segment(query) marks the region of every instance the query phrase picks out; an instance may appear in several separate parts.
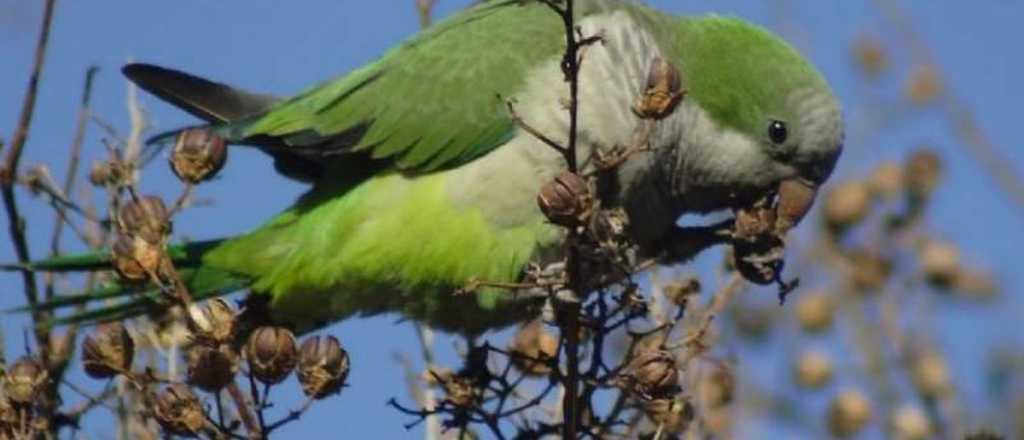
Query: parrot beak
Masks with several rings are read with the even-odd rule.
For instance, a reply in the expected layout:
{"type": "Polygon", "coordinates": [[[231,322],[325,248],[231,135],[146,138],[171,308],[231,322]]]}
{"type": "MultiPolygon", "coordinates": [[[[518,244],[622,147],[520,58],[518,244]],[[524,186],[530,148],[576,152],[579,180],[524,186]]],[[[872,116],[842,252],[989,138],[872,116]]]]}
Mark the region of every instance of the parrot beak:
{"type": "Polygon", "coordinates": [[[818,185],[804,178],[795,177],[781,181],[777,191],[778,197],[776,207],[776,231],[779,235],[783,235],[798,224],[806,215],[812,206],[817,193],[818,185]]]}

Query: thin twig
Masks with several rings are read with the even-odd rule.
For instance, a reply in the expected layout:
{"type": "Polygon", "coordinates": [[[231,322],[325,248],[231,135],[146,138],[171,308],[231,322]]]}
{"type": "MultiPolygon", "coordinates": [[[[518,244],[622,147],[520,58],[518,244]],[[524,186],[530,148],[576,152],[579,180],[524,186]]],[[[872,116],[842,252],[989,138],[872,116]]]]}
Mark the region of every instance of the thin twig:
{"type": "Polygon", "coordinates": [[[254,417],[244,394],[238,386],[236,382],[233,381],[227,385],[227,390],[235,405],[241,420],[247,431],[251,439],[263,439],[264,434],[260,429],[258,423],[254,417]]]}
{"type": "MultiPolygon", "coordinates": [[[[978,123],[976,118],[968,105],[950,91],[947,85],[941,96],[944,101],[947,122],[963,141],[958,144],[965,148],[974,160],[987,169],[999,188],[1005,192],[1012,202],[1024,213],[1024,181],[1020,179],[1020,174],[997,146],[993,144],[978,123]]],[[[900,31],[914,53],[922,62],[934,67],[940,82],[945,77],[939,69],[933,52],[925,40],[917,31],[912,21],[896,0],[874,0],[877,6],[894,26],[900,31]]]]}

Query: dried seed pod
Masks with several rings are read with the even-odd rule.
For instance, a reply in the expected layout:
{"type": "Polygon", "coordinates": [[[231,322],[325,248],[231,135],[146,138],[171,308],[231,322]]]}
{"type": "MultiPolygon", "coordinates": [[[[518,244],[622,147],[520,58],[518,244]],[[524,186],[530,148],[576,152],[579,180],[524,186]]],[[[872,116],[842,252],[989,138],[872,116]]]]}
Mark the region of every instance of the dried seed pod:
{"type": "Polygon", "coordinates": [[[216,392],[222,389],[232,381],[238,369],[238,357],[229,346],[212,347],[201,345],[196,345],[189,350],[187,356],[187,382],[207,392],[216,392]]]}
{"type": "Polygon", "coordinates": [[[145,196],[131,200],[120,209],[118,216],[122,233],[138,237],[152,244],[163,244],[171,231],[170,214],[162,200],[156,196],[145,196]]]}
{"type": "Polygon", "coordinates": [[[586,223],[593,211],[594,201],[586,181],[579,175],[567,171],[560,174],[541,188],[537,198],[538,205],[547,218],[553,223],[569,227],[575,227],[586,223]]]}
{"type": "Polygon", "coordinates": [[[514,365],[525,374],[539,376],[543,376],[551,373],[550,361],[556,357],[559,346],[557,337],[544,329],[542,321],[537,319],[523,326],[516,334],[508,350],[515,355],[511,358],[514,365]]]}
{"type": "Polygon", "coordinates": [[[876,292],[887,284],[892,271],[892,262],[888,259],[872,251],[862,250],[853,250],[848,253],[849,262],[851,266],[852,270],[849,275],[851,284],[857,289],[862,292],[876,292]]]}
{"type": "Polygon", "coordinates": [[[662,289],[665,296],[667,298],[679,307],[686,307],[690,299],[700,296],[702,288],[700,280],[694,276],[690,276],[677,281],[667,283],[662,289]]]}
{"type": "Polygon", "coordinates": [[[607,209],[598,210],[593,216],[590,227],[596,239],[601,243],[609,245],[620,245],[628,242],[629,219],[627,213],[622,209],[607,209]]]}
{"type": "Polygon", "coordinates": [[[810,333],[817,333],[828,329],[832,324],[834,317],[836,306],[834,300],[830,296],[823,292],[809,292],[805,294],[801,294],[795,308],[796,317],[802,328],[804,330],[810,333]]]}
{"type": "Polygon", "coordinates": [[[422,373],[422,378],[427,385],[432,386],[438,386],[454,377],[455,373],[451,368],[445,367],[431,367],[422,373]]]}
{"type": "Polygon", "coordinates": [[[746,303],[738,303],[733,305],[730,311],[734,323],[737,329],[743,336],[754,339],[764,338],[771,329],[774,323],[775,314],[778,308],[769,306],[746,303]]]}
{"type": "Polygon", "coordinates": [[[698,393],[705,408],[718,408],[730,404],[734,398],[736,384],[736,380],[731,367],[727,365],[714,368],[709,374],[704,374],[698,385],[698,393]]]}
{"type": "Polygon", "coordinates": [[[885,199],[893,199],[903,191],[905,179],[903,168],[897,162],[888,161],[882,163],[873,170],[868,180],[868,184],[873,195],[885,199]]]}
{"type": "Polygon", "coordinates": [[[143,283],[149,280],[150,274],[162,275],[162,266],[165,262],[163,245],[153,243],[136,236],[122,234],[117,237],[111,249],[113,267],[122,280],[131,284],[143,283]]]}
{"type": "Polygon", "coordinates": [[[671,434],[680,434],[687,430],[688,426],[693,420],[695,416],[695,411],[693,406],[683,395],[679,395],[672,397],[654,399],[644,402],[643,407],[644,414],[649,418],[653,425],[659,427],[663,432],[671,434]]]}
{"type": "Polygon", "coordinates": [[[172,170],[179,179],[187,183],[196,184],[214,177],[224,165],[227,158],[228,150],[224,139],[207,128],[192,128],[181,131],[178,135],[169,160],[172,170]]]}
{"type": "Polygon", "coordinates": [[[936,399],[948,395],[953,389],[950,371],[945,360],[940,354],[933,352],[924,352],[913,357],[911,361],[911,379],[919,393],[926,398],[931,399],[936,399]]]}
{"type": "Polygon", "coordinates": [[[857,65],[863,73],[870,77],[876,77],[888,69],[889,62],[888,57],[883,46],[879,40],[868,37],[859,38],[854,47],[854,56],[857,65]]]}
{"type": "Polygon", "coordinates": [[[130,164],[116,158],[106,161],[100,160],[94,161],[90,169],[89,179],[92,184],[99,187],[122,187],[129,186],[133,183],[135,172],[134,167],[130,164]]]}
{"type": "Polygon", "coordinates": [[[859,223],[869,215],[871,206],[871,192],[867,183],[862,181],[849,181],[839,184],[827,193],[824,203],[823,212],[826,223],[833,231],[843,231],[859,223]]]}
{"type": "Polygon", "coordinates": [[[189,324],[195,338],[203,343],[210,345],[227,344],[233,342],[236,336],[237,314],[235,310],[228,301],[221,298],[216,298],[207,301],[201,305],[192,305],[190,309],[190,317],[189,324]]]}
{"type": "Polygon", "coordinates": [[[311,336],[302,343],[299,352],[298,377],[303,390],[307,396],[317,399],[321,399],[339,391],[345,383],[350,367],[350,361],[346,351],[341,347],[338,339],[333,336],[311,336]]]}
{"type": "Polygon", "coordinates": [[[756,284],[765,285],[774,283],[779,277],[784,267],[785,245],[780,237],[774,234],[758,236],[756,240],[734,240],[732,250],[733,266],[746,280],[756,284]]]}
{"type": "Polygon", "coordinates": [[[682,80],[680,72],[675,66],[660,57],[655,57],[652,61],[650,66],[645,90],[633,106],[633,110],[637,116],[646,119],[662,119],[671,114],[684,97],[685,93],[682,89],[682,80]]]}
{"type": "Polygon", "coordinates": [[[905,92],[908,99],[913,103],[919,105],[926,105],[935,101],[943,92],[944,88],[938,72],[934,66],[928,65],[917,66],[913,71],[907,83],[905,92]]]}
{"type": "Polygon", "coordinates": [[[889,424],[892,438],[896,440],[925,440],[933,436],[931,422],[927,414],[921,409],[917,407],[906,405],[898,408],[891,413],[889,424]]]}
{"type": "Polygon", "coordinates": [[[266,384],[277,384],[284,380],[294,369],[298,361],[298,353],[294,336],[290,330],[282,327],[259,327],[250,336],[245,351],[251,372],[258,380],[266,384]]]}
{"type": "Polygon", "coordinates": [[[776,227],[776,211],[767,207],[752,207],[754,208],[739,209],[735,211],[734,235],[736,239],[751,241],[774,231],[776,227]]]}
{"type": "Polygon", "coordinates": [[[29,357],[22,357],[10,366],[3,378],[4,389],[7,397],[14,404],[26,405],[35,402],[42,392],[49,379],[48,373],[40,361],[29,357]]]}
{"type": "Polygon", "coordinates": [[[5,434],[9,434],[8,430],[17,426],[19,419],[17,410],[10,404],[6,398],[0,398],[0,437],[5,439],[11,437],[4,437],[5,434]]]}
{"type": "Polygon", "coordinates": [[[120,322],[99,324],[92,333],[85,338],[82,347],[82,362],[86,373],[93,378],[109,378],[126,371],[130,371],[134,355],[134,342],[126,328],[120,322]]]}
{"type": "Polygon", "coordinates": [[[190,388],[182,384],[174,384],[165,388],[158,394],[154,411],[155,419],[168,434],[189,437],[196,436],[206,424],[206,416],[200,401],[190,388]]]}
{"type": "Polygon", "coordinates": [[[942,165],[941,160],[938,154],[932,150],[927,148],[922,148],[913,152],[905,164],[905,183],[912,199],[920,200],[927,199],[933,192],[938,185],[940,180],[942,169],[942,165]]]}
{"type": "Polygon", "coordinates": [[[104,187],[112,184],[115,182],[113,166],[109,162],[96,160],[92,163],[89,175],[89,179],[92,184],[99,187],[104,187]]]}
{"type": "Polygon", "coordinates": [[[441,384],[445,394],[445,401],[457,407],[464,408],[469,408],[477,404],[482,396],[480,390],[475,386],[475,382],[472,377],[457,375],[441,384]]]}
{"type": "Polygon", "coordinates": [[[940,288],[950,288],[961,270],[959,249],[951,243],[934,239],[924,240],[918,249],[918,256],[921,269],[927,281],[933,286],[940,288]]]}
{"type": "Polygon", "coordinates": [[[843,392],[831,402],[828,412],[828,425],[833,435],[842,438],[850,437],[858,433],[868,424],[872,415],[871,404],[863,394],[854,390],[849,390],[843,392]]]}
{"type": "Polygon", "coordinates": [[[127,235],[119,235],[111,248],[112,266],[122,281],[132,284],[145,283],[149,278],[147,271],[135,260],[135,239],[127,235]]]}
{"type": "Polygon", "coordinates": [[[794,367],[794,377],[797,384],[806,389],[819,389],[828,384],[832,377],[833,371],[833,365],[831,359],[827,354],[816,351],[806,351],[800,354],[794,367]]]}
{"type": "Polygon", "coordinates": [[[672,354],[666,351],[659,350],[641,352],[632,360],[626,374],[622,379],[636,392],[646,398],[668,397],[678,391],[678,377],[679,373],[675,359],[672,354]]]}

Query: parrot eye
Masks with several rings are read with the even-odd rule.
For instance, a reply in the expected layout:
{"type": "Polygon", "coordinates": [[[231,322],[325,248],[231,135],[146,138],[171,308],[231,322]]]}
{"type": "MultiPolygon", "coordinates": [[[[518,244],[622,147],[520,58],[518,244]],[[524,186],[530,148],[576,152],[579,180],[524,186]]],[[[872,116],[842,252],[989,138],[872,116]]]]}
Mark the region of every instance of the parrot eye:
{"type": "Polygon", "coordinates": [[[776,144],[780,144],[784,143],[787,139],[788,135],[788,131],[786,126],[784,122],[775,120],[770,123],[768,130],[768,134],[771,141],[776,144]]]}

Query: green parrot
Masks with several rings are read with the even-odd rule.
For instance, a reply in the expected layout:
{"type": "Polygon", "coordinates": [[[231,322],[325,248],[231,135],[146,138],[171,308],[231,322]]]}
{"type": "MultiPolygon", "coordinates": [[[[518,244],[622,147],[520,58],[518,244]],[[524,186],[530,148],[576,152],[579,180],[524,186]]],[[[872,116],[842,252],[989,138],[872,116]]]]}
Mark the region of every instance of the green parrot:
{"type": "MultiPolygon", "coordinates": [[[[505,107],[510,100],[523,122],[554,139],[568,138],[567,85],[560,65],[566,45],[562,20],[541,2],[513,0],[480,3],[431,26],[364,67],[285,99],[251,93],[169,69],[143,64],[126,65],[122,71],[140,87],[196,116],[230,144],[255,146],[272,157],[279,173],[312,185],[293,205],[253,231],[231,238],[173,246],[169,251],[197,300],[248,288],[267,299],[273,320],[306,330],[355,315],[395,313],[444,330],[475,334],[521,321],[535,313],[538,300],[491,288],[455,295],[472,280],[516,282],[531,263],[553,264],[562,260],[564,229],[549,222],[536,204],[539,189],[566,168],[565,158],[522,128],[505,107]]],[[[651,63],[660,58],[677,67],[686,98],[650,132],[649,147],[616,169],[609,202],[624,209],[630,218],[629,231],[641,254],[670,264],[691,257],[692,236],[676,223],[682,214],[729,210],[793,181],[813,192],[829,177],[842,150],[843,126],[839,106],[822,75],[791,46],[762,28],[732,17],[675,17],[632,2],[578,0],[577,21],[584,35],[603,35],[603,43],[588,47],[579,80],[579,162],[592,170],[595,156],[629,144],[639,120],[631,107],[645,89],[651,63]]],[[[101,321],[144,314],[156,292],[127,294],[132,290],[113,282],[94,291],[64,296],[42,307],[53,309],[98,299],[125,297],[124,301],[74,315],[64,321],[101,321]]],[[[109,253],[40,261],[30,266],[41,271],[99,270],[110,267],[109,253]]]]}

